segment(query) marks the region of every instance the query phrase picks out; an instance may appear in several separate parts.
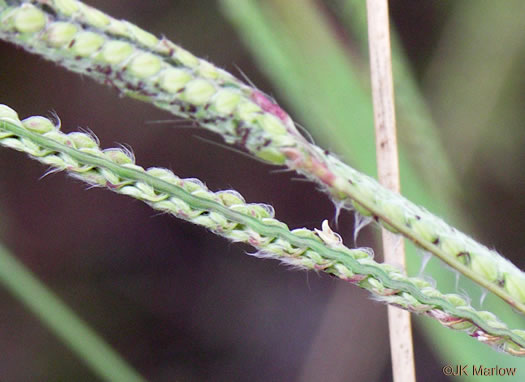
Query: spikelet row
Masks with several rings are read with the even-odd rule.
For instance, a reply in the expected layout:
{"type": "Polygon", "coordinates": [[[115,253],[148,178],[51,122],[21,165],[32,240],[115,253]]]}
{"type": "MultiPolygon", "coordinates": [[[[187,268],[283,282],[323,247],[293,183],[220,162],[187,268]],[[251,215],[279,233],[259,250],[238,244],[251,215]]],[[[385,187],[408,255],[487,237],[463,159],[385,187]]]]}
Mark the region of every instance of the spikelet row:
{"type": "Polygon", "coordinates": [[[273,207],[263,204],[249,204],[234,190],[212,192],[198,179],[182,179],[166,169],[156,167],[145,169],[135,164],[135,159],[129,150],[122,148],[101,149],[96,138],[88,133],[76,132],[65,134],[60,131],[60,127],[44,117],[34,116],[21,121],[15,111],[4,105],[0,105],[0,145],[24,152],[53,169],[66,171],[73,176],[95,186],[105,187],[112,191],[144,201],[155,209],[170,213],[180,218],[202,226],[232,241],[250,244],[257,250],[256,256],[274,258],[298,268],[323,271],[367,289],[380,301],[434,318],[447,327],[465,332],[482,342],[513,355],[525,356],[525,331],[508,329],[495,315],[489,312],[475,310],[462,297],[452,294],[444,295],[422,279],[407,277],[396,268],[386,264],[379,264],[373,260],[371,250],[365,248],[351,249],[344,246],[339,236],[324,221],[322,229],[313,231],[303,228],[291,230],[283,223],[274,218],[273,207]]]}

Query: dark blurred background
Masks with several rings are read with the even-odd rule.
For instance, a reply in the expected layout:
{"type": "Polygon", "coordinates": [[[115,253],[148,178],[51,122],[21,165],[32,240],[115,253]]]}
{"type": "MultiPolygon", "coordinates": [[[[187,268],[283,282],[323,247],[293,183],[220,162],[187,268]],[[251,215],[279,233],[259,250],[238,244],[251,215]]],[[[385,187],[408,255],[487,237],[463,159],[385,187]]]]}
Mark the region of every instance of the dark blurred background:
{"type": "MultiPolygon", "coordinates": [[[[100,189],[87,190],[85,185],[60,173],[41,178],[47,168],[14,151],[0,149],[0,232],[3,243],[146,378],[152,381],[386,381],[391,379],[385,306],[371,301],[367,292],[321,274],[292,271],[276,262],[245,256],[250,248],[228,243],[203,229],[155,212],[140,202],[100,189]]],[[[473,1],[391,1],[391,14],[418,80],[426,95],[463,186],[476,189],[475,197],[463,200],[483,242],[495,247],[522,267],[525,178],[521,165],[525,156],[523,147],[524,45],[514,34],[504,41],[513,47],[472,61],[473,67],[456,67],[446,60],[462,54],[451,32],[467,27],[457,19],[473,1]],[[465,126],[472,123],[484,126],[481,137],[465,126]],[[494,60],[505,67],[494,74],[494,60]],[[494,97],[488,100],[479,94],[483,90],[494,97]]],[[[131,146],[140,165],[169,167],[179,176],[203,179],[211,190],[237,189],[248,201],[270,203],[275,207],[277,217],[292,227],[319,227],[323,219],[334,217],[334,205],[314,186],[213,143],[222,141],[206,131],[168,122],[174,117],[145,103],[118,97],[116,92],[0,41],[0,101],[17,110],[21,116],[59,114],[66,132],[80,127],[93,129],[105,148],[121,143],[131,146]]],[[[129,20],[159,35],[165,35],[194,53],[239,76],[239,68],[261,89],[273,95],[273,87],[259,69],[215,1],[180,1],[95,0],[85,1],[116,17],[129,20]]],[[[0,289],[0,381],[94,381],[98,378],[12,295],[0,289]]],[[[432,348],[415,329],[416,353],[419,380],[445,381],[432,348]]],[[[353,216],[343,212],[338,231],[352,244],[353,216]]],[[[374,246],[370,231],[359,236],[359,245],[374,246]]],[[[489,40],[491,25],[483,24],[479,33],[489,40]]],[[[337,25],[340,34],[346,39],[344,27],[337,25]]],[[[337,15],[330,16],[333,23],[338,23],[337,15]]],[[[320,1],[320,12],[328,6],[320,1]]]]}

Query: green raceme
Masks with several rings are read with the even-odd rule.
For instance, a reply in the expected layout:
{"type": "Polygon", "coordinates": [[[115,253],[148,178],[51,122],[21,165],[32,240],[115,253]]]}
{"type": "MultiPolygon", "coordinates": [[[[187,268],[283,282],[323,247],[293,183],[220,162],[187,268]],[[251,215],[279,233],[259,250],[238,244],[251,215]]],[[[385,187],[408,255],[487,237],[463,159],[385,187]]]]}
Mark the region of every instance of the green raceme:
{"type": "Polygon", "coordinates": [[[176,115],[193,120],[201,126],[220,134],[227,143],[233,144],[272,164],[288,166],[321,185],[337,204],[371,218],[389,230],[402,235],[507,302],[521,313],[525,312],[525,274],[500,255],[453,228],[431,213],[381,186],[373,179],[360,173],[323,150],[305,140],[299,133],[290,117],[271,99],[256,89],[245,84],[223,70],[181,48],[165,38],[160,39],[128,22],[117,20],[76,0],[56,0],[10,1],[0,0],[0,37],[68,68],[114,87],[123,94],[149,102],[176,115]]]}
{"type": "Polygon", "coordinates": [[[0,144],[26,153],[55,170],[65,170],[71,175],[92,185],[101,187],[142,200],[155,209],[170,213],[180,218],[207,228],[213,232],[235,242],[244,242],[256,248],[256,256],[274,258],[298,268],[323,271],[369,290],[376,299],[435,319],[447,327],[465,332],[482,342],[513,355],[525,356],[525,331],[508,329],[493,313],[475,310],[460,296],[453,294],[443,294],[421,279],[407,276],[395,267],[375,262],[368,248],[351,249],[344,246],[339,236],[324,222],[321,230],[312,231],[305,228],[291,230],[283,223],[275,219],[273,209],[265,204],[248,204],[235,190],[212,192],[196,179],[181,179],[168,170],[161,168],[144,169],[135,164],[133,154],[121,148],[114,148],[101,150],[95,137],[83,132],[62,133],[56,125],[44,117],[32,117],[20,121],[16,112],[5,105],[0,105],[0,144]]]}

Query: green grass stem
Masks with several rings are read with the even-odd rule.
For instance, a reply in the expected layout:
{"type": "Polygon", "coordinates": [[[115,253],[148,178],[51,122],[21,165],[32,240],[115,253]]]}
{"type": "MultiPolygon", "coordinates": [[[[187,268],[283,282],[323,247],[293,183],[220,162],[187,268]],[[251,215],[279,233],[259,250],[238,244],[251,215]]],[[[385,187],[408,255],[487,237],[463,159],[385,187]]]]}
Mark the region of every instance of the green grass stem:
{"type": "Polygon", "coordinates": [[[16,297],[80,358],[97,376],[106,381],[136,382],[145,381],[136,371],[84,322],[65,304],[14,257],[8,251],[4,246],[0,245],[0,283],[16,297]]]}

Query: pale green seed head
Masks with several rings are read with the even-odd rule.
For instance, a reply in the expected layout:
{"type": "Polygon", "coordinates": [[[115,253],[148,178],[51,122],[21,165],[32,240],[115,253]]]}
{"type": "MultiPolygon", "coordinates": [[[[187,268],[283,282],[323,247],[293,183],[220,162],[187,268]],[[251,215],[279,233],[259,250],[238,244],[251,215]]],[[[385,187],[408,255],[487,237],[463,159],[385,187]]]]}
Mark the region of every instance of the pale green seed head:
{"type": "Polygon", "coordinates": [[[54,4],[58,11],[66,15],[70,16],[77,12],[79,9],[79,2],[75,0],[53,0],[54,4]]]}
{"type": "Polygon", "coordinates": [[[198,105],[203,105],[210,101],[211,97],[215,94],[216,90],[214,85],[208,81],[203,79],[197,78],[187,83],[185,90],[183,94],[185,100],[191,104],[198,105]]]}
{"type": "Polygon", "coordinates": [[[158,202],[163,200],[168,199],[168,195],[164,193],[159,193],[157,194],[154,188],[148,184],[142,182],[138,182],[137,181],[136,186],[142,193],[142,199],[145,200],[152,202],[158,202]]]}
{"type": "Polygon", "coordinates": [[[276,135],[271,137],[272,146],[279,148],[280,148],[287,147],[285,148],[297,147],[297,141],[295,137],[294,139],[294,136],[290,134],[283,134],[279,135],[276,135]]]}
{"type": "Polygon", "coordinates": [[[282,135],[286,134],[286,128],[278,118],[270,114],[266,113],[265,114],[259,115],[256,120],[260,127],[265,131],[272,135],[282,135]]]}
{"type": "Polygon", "coordinates": [[[147,47],[152,48],[156,47],[159,43],[159,39],[154,35],[140,28],[135,25],[128,22],[123,22],[125,23],[130,35],[140,43],[147,47]]]}
{"type": "Polygon", "coordinates": [[[19,119],[17,112],[8,106],[4,104],[0,104],[0,118],[3,119],[9,119],[13,120],[18,121],[19,119]]]}
{"type": "Polygon", "coordinates": [[[52,131],[57,130],[54,124],[48,119],[44,117],[40,116],[33,116],[22,120],[22,125],[27,129],[31,131],[39,134],[43,134],[52,131]]]}
{"type": "Polygon", "coordinates": [[[372,277],[368,277],[366,280],[366,284],[368,284],[372,289],[378,293],[382,293],[383,292],[385,288],[383,284],[378,280],[372,277]]]}
{"type": "Polygon", "coordinates": [[[497,281],[499,277],[498,270],[499,269],[498,264],[494,259],[487,256],[478,255],[474,253],[470,253],[470,265],[472,270],[477,273],[484,276],[483,277],[487,280],[493,283],[497,281]]]}
{"type": "Polygon", "coordinates": [[[18,32],[23,33],[35,33],[43,29],[46,23],[46,16],[44,12],[33,6],[28,4],[25,4],[17,10],[14,16],[14,26],[18,32]]]}
{"type": "Polygon", "coordinates": [[[97,148],[98,150],[98,143],[94,138],[87,134],[79,132],[72,132],[66,135],[68,135],[68,136],[73,142],[76,148],[80,149],[87,148],[91,149],[93,148],[97,148]]]}
{"type": "Polygon", "coordinates": [[[232,230],[229,234],[228,238],[234,242],[247,242],[249,239],[250,238],[248,233],[244,231],[240,230],[232,230]]]}
{"type": "Polygon", "coordinates": [[[296,236],[297,236],[314,240],[318,242],[322,242],[322,240],[312,231],[306,228],[298,228],[293,230],[290,232],[296,236]]]}
{"type": "Polygon", "coordinates": [[[128,31],[127,27],[127,23],[125,21],[117,20],[112,18],[110,19],[110,23],[106,28],[107,32],[117,36],[127,36],[128,31]]]}
{"type": "Polygon", "coordinates": [[[87,23],[95,27],[99,28],[103,28],[110,24],[110,17],[105,14],[97,9],[91,7],[81,3],[79,3],[83,17],[87,23]]]}
{"type": "Polygon", "coordinates": [[[484,320],[493,320],[497,319],[495,315],[493,313],[486,311],[479,311],[478,314],[484,320]]]}
{"type": "Polygon", "coordinates": [[[66,22],[55,22],[48,27],[45,37],[50,45],[55,47],[59,47],[67,45],[71,42],[78,30],[77,26],[73,24],[66,22]]]}
{"type": "Polygon", "coordinates": [[[240,120],[251,122],[262,112],[262,109],[257,105],[254,102],[243,100],[238,104],[237,108],[237,112],[240,120]]]}
{"type": "Polygon", "coordinates": [[[217,67],[214,69],[218,72],[218,77],[216,77],[225,84],[233,84],[238,87],[238,80],[231,74],[225,70],[217,67]]]}
{"type": "Polygon", "coordinates": [[[160,39],[159,44],[155,47],[155,51],[164,56],[165,55],[166,56],[173,57],[175,53],[175,44],[164,37],[160,39]]]}
{"type": "Polygon", "coordinates": [[[297,256],[309,256],[309,251],[313,251],[306,248],[298,248],[294,246],[288,241],[282,238],[278,237],[273,239],[275,240],[270,244],[271,250],[270,252],[273,252],[279,256],[284,256],[288,255],[297,256]]]}
{"type": "Polygon", "coordinates": [[[107,183],[106,179],[99,173],[94,170],[93,170],[83,173],[81,179],[89,184],[99,186],[105,186],[107,183]]]}
{"type": "Polygon", "coordinates": [[[193,218],[193,222],[196,224],[212,230],[216,229],[216,223],[207,215],[199,215],[193,218]]]}
{"type": "Polygon", "coordinates": [[[167,199],[167,195],[155,195],[155,193],[152,188],[147,185],[147,184],[140,182],[138,182],[135,186],[139,192],[137,195],[137,199],[140,199],[145,201],[157,203],[165,199],[167,199]]]}
{"type": "Polygon", "coordinates": [[[170,68],[165,70],[160,74],[158,82],[159,86],[164,90],[171,93],[175,93],[184,87],[192,78],[191,74],[185,70],[177,68],[170,68]]]}
{"type": "Polygon", "coordinates": [[[197,190],[204,189],[205,189],[205,187],[203,183],[199,180],[195,179],[184,179],[181,185],[184,190],[191,193],[197,190]]]}
{"type": "Polygon", "coordinates": [[[143,182],[137,182],[135,185],[141,192],[149,197],[154,196],[155,196],[155,191],[152,186],[143,182]]]}
{"type": "MultiPolygon", "coordinates": [[[[401,205],[391,202],[383,203],[382,208],[384,212],[385,216],[391,223],[395,223],[399,224],[404,225],[406,224],[405,219],[405,215],[403,207],[401,205]]],[[[387,223],[383,220],[383,224],[385,228],[394,233],[398,233],[398,229],[394,228],[392,224],[387,223]]]]}
{"type": "Polygon", "coordinates": [[[307,257],[303,257],[296,259],[292,257],[292,258],[289,257],[285,259],[281,259],[277,256],[275,258],[280,260],[295,267],[297,267],[307,269],[313,269],[316,265],[314,261],[311,259],[307,257]]]}
{"type": "Polygon", "coordinates": [[[251,204],[247,205],[249,206],[250,215],[259,219],[266,218],[270,218],[274,217],[274,211],[272,206],[264,204],[251,204]]]}
{"type": "Polygon", "coordinates": [[[117,164],[123,165],[124,164],[133,164],[134,160],[134,158],[130,157],[128,153],[124,152],[122,149],[114,148],[111,148],[103,150],[103,153],[104,157],[117,164]]]}
{"type": "Polygon", "coordinates": [[[156,74],[160,71],[162,62],[159,57],[150,53],[146,52],[140,54],[133,58],[129,66],[129,69],[132,74],[140,78],[145,78],[156,74]]]}
{"type": "MultiPolygon", "coordinates": [[[[446,236],[442,236],[440,239],[440,247],[446,252],[453,256],[457,257],[457,255],[464,252],[464,247],[453,237],[446,236]]],[[[470,256],[460,256],[458,259],[465,265],[470,260],[470,256]]]]}
{"type": "Polygon", "coordinates": [[[204,199],[212,200],[216,200],[216,197],[214,193],[210,191],[200,188],[190,193],[194,196],[197,197],[204,199]]]}
{"type": "Polygon", "coordinates": [[[209,217],[216,225],[220,227],[224,227],[228,226],[228,220],[222,215],[216,212],[213,212],[213,211],[209,213],[209,217]]]}
{"type": "Polygon", "coordinates": [[[174,206],[171,202],[171,199],[165,199],[167,200],[160,201],[155,204],[156,208],[157,209],[161,211],[167,211],[165,212],[176,213],[174,212],[175,210],[174,206]]]}
{"type": "Polygon", "coordinates": [[[220,74],[216,67],[212,64],[204,60],[200,60],[200,62],[198,70],[200,75],[206,78],[214,80],[218,78],[220,74]]]}
{"type": "Polygon", "coordinates": [[[42,163],[52,166],[59,169],[64,169],[64,164],[62,159],[57,155],[49,155],[41,158],[42,163]]]}
{"type": "Polygon", "coordinates": [[[445,295],[446,300],[452,304],[457,307],[462,306],[467,306],[468,304],[466,300],[462,297],[458,295],[454,294],[449,294],[445,295]]]}
{"type": "Polygon", "coordinates": [[[401,275],[400,273],[400,269],[397,267],[391,264],[385,263],[380,263],[376,266],[381,269],[386,273],[390,275],[401,275]]]}
{"type": "Polygon", "coordinates": [[[237,204],[229,207],[230,209],[234,211],[239,212],[246,215],[250,214],[250,209],[248,205],[244,204],[237,204]]]}
{"type": "MultiPolygon", "coordinates": [[[[434,231],[434,227],[432,223],[427,219],[420,217],[419,219],[414,217],[410,219],[410,224],[413,231],[417,233],[417,235],[424,239],[425,241],[432,242],[436,239],[434,231]]],[[[440,237],[441,242],[441,246],[443,245],[443,241],[440,237]]]]}
{"type": "Polygon", "coordinates": [[[245,204],[245,200],[244,199],[240,194],[235,191],[231,190],[226,190],[228,191],[222,191],[217,193],[217,195],[223,204],[228,207],[238,204],[245,204]]]}
{"type": "Polygon", "coordinates": [[[104,39],[102,36],[92,32],[81,32],[76,35],[73,45],[70,49],[74,54],[79,56],[84,57],[88,56],[96,52],[104,43],[104,39]]]}
{"type": "Polygon", "coordinates": [[[402,306],[409,307],[416,307],[416,308],[420,305],[421,305],[418,300],[415,299],[415,297],[405,292],[402,292],[400,295],[404,302],[404,305],[402,306]]]}
{"type": "Polygon", "coordinates": [[[473,307],[469,305],[464,305],[466,306],[458,306],[457,309],[467,312],[472,313],[476,313],[476,311],[473,307]]]}
{"type": "Polygon", "coordinates": [[[355,259],[360,261],[364,259],[369,259],[371,256],[371,252],[366,251],[368,250],[357,249],[356,250],[352,250],[351,256],[355,259]]]}
{"type": "Polygon", "coordinates": [[[368,253],[368,256],[361,258],[356,258],[360,264],[365,265],[376,266],[377,264],[377,263],[368,253]]]}
{"type": "Polygon", "coordinates": [[[202,211],[198,210],[193,210],[193,209],[188,212],[188,216],[189,220],[193,221],[202,214],[202,211]]]}
{"type": "Polygon", "coordinates": [[[392,295],[388,296],[374,296],[374,299],[385,302],[386,303],[391,304],[402,307],[408,308],[408,306],[407,302],[402,296],[398,295],[392,295]]]}
{"type": "MultiPolygon", "coordinates": [[[[274,238],[270,237],[260,236],[262,235],[257,234],[257,236],[255,237],[257,245],[257,246],[261,247],[268,246],[274,238]]],[[[227,228],[229,230],[234,228],[237,224],[237,223],[230,221],[229,220],[227,227],[224,228],[227,228]]]]}
{"type": "Polygon", "coordinates": [[[273,218],[263,218],[262,221],[265,225],[269,225],[279,227],[285,230],[289,230],[288,226],[284,223],[280,221],[273,218]]]}
{"type": "Polygon", "coordinates": [[[5,138],[7,137],[5,136],[10,137],[13,135],[11,134],[5,134],[7,135],[2,134],[3,138],[2,141],[2,145],[9,148],[12,148],[19,151],[26,151],[25,148],[24,144],[21,140],[17,138],[5,138]]]}
{"type": "Polygon", "coordinates": [[[315,251],[311,250],[307,250],[305,253],[305,257],[306,256],[316,265],[325,265],[326,261],[320,254],[315,251]]]}
{"type": "MultiPolygon", "coordinates": [[[[24,151],[30,154],[30,155],[39,156],[42,151],[39,145],[38,145],[34,142],[26,137],[20,137],[19,139],[25,149],[24,151]]],[[[43,152],[47,151],[45,148],[43,152]]]]}
{"type": "Polygon", "coordinates": [[[341,276],[344,278],[351,278],[355,276],[355,275],[350,269],[343,265],[339,263],[338,263],[334,265],[334,267],[339,274],[341,276]]]}
{"type": "Polygon", "coordinates": [[[240,102],[241,96],[238,91],[230,89],[222,89],[224,90],[219,90],[213,99],[213,106],[216,112],[223,115],[228,115],[232,113],[240,102]]]}
{"type": "Polygon", "coordinates": [[[431,284],[427,281],[420,278],[414,277],[412,277],[408,279],[412,284],[418,288],[418,289],[431,288],[431,284]]]}
{"type": "Polygon", "coordinates": [[[55,141],[64,145],[70,146],[71,142],[67,135],[64,134],[57,129],[54,129],[44,134],[45,137],[55,141]]]}
{"type": "Polygon", "coordinates": [[[520,275],[516,275],[509,273],[503,273],[504,287],[506,291],[513,297],[522,303],[525,303],[525,283],[520,275]]]}
{"type": "Polygon", "coordinates": [[[110,64],[119,64],[127,58],[133,53],[134,49],[132,45],[127,42],[123,41],[114,40],[106,43],[103,48],[101,52],[101,58],[106,62],[110,64]]]}
{"type": "Polygon", "coordinates": [[[195,68],[198,67],[199,63],[199,59],[192,54],[186,50],[181,48],[174,45],[173,47],[175,48],[174,54],[174,58],[181,62],[183,65],[191,68],[195,68]]]}
{"type": "Polygon", "coordinates": [[[286,161],[286,156],[279,150],[272,147],[265,147],[255,152],[256,156],[261,159],[270,163],[278,165],[283,165],[286,161]]]}
{"type": "MultiPolygon", "coordinates": [[[[114,172],[107,170],[103,168],[99,168],[99,170],[102,175],[108,182],[114,185],[119,185],[123,183],[122,179],[116,174],[114,172]]],[[[138,189],[135,187],[131,187],[136,189],[138,189]]],[[[127,183],[126,180],[125,183],[127,183]]]]}
{"type": "Polygon", "coordinates": [[[179,179],[173,172],[169,170],[164,168],[163,168],[154,167],[150,168],[146,171],[148,174],[158,178],[169,183],[176,184],[178,184],[179,179]]]}
{"type": "MultiPolygon", "coordinates": [[[[433,297],[442,298],[442,294],[434,288],[430,287],[424,287],[426,288],[421,288],[421,292],[425,295],[429,297],[433,297]]],[[[412,282],[414,283],[413,280],[412,282]]]]}
{"type": "MultiPolygon", "coordinates": [[[[120,188],[119,192],[122,194],[130,196],[137,199],[142,200],[142,192],[134,186],[125,186],[120,188]]],[[[114,179],[114,181],[108,180],[110,183],[114,184],[118,183],[118,179],[114,179]]]]}
{"type": "Polygon", "coordinates": [[[389,277],[393,280],[398,281],[404,281],[406,280],[406,276],[399,271],[399,269],[396,269],[398,270],[389,273],[389,277]]]}
{"type": "Polygon", "coordinates": [[[186,202],[181,199],[173,197],[169,199],[169,203],[171,203],[170,210],[171,211],[179,214],[183,214],[187,215],[191,212],[191,208],[186,202]]]}
{"type": "Polygon", "coordinates": [[[506,328],[506,325],[499,320],[493,313],[486,311],[480,311],[479,310],[478,315],[482,317],[485,322],[489,325],[496,328],[506,328]]]}

